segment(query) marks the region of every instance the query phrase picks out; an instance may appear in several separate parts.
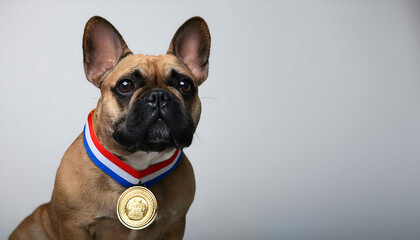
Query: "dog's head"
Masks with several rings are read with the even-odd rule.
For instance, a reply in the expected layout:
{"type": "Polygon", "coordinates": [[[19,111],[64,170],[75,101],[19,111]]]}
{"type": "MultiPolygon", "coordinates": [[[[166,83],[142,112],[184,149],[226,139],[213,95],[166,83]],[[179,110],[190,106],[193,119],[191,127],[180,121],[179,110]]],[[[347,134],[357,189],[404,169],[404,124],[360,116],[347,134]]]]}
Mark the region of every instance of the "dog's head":
{"type": "Polygon", "coordinates": [[[95,16],[88,21],[85,28],[83,39],[84,68],[87,79],[101,90],[101,95],[93,119],[96,134],[101,142],[116,153],[128,153],[140,150],[160,152],[170,147],[183,148],[190,145],[197,125],[200,119],[201,105],[198,95],[198,86],[204,82],[208,73],[208,62],[210,50],[210,35],[207,25],[201,17],[194,17],[186,21],[176,32],[165,55],[151,56],[132,53],[119,33],[108,21],[103,18],[95,16]]]}

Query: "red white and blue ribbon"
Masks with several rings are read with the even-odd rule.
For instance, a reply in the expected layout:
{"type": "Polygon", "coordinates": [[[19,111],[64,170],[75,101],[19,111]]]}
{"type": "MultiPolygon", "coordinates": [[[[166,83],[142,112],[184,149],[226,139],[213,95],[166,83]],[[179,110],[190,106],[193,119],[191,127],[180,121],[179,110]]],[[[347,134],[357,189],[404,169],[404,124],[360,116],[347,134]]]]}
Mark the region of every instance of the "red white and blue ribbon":
{"type": "Polygon", "coordinates": [[[92,120],[92,117],[94,110],[92,110],[88,117],[88,122],[84,125],[83,141],[87,153],[96,166],[124,187],[130,187],[136,185],[142,185],[149,187],[153,185],[165,177],[176,168],[182,156],[182,150],[178,149],[175,152],[169,159],[154,165],[146,169],[139,171],[131,167],[103,147],[100,143],[94,131],[92,120]]]}

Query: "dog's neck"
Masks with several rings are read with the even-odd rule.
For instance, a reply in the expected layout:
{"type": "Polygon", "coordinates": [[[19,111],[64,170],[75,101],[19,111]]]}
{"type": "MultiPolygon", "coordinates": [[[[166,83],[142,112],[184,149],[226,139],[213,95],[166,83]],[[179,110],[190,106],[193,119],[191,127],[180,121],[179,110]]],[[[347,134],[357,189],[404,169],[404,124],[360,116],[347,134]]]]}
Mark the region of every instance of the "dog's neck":
{"type": "Polygon", "coordinates": [[[173,171],[183,156],[181,149],[174,149],[170,148],[160,153],[137,152],[133,154],[123,154],[117,155],[101,144],[95,133],[92,117],[95,110],[92,110],[88,116],[88,121],[85,125],[83,133],[83,142],[87,154],[97,167],[124,187],[130,187],[134,185],[141,184],[149,188],[173,171]]]}
{"type": "Polygon", "coordinates": [[[166,160],[170,158],[175,153],[176,149],[176,148],[171,147],[173,148],[168,148],[162,152],[150,152],[140,151],[140,150],[129,155],[124,156],[120,156],[120,159],[123,161],[131,167],[139,171],[143,170],[151,166],[166,160]]]}
{"type": "MultiPolygon", "coordinates": [[[[139,171],[146,169],[151,166],[164,161],[170,158],[174,154],[177,149],[174,147],[170,147],[161,152],[148,152],[140,150],[130,154],[126,154],[122,155],[121,152],[118,152],[111,148],[104,146],[103,142],[98,138],[99,142],[109,151],[131,167],[136,170],[139,171]]],[[[92,117],[92,124],[95,131],[93,132],[98,132],[97,124],[93,124],[94,120],[97,117],[93,113],[95,109],[91,111],[92,117]]]]}

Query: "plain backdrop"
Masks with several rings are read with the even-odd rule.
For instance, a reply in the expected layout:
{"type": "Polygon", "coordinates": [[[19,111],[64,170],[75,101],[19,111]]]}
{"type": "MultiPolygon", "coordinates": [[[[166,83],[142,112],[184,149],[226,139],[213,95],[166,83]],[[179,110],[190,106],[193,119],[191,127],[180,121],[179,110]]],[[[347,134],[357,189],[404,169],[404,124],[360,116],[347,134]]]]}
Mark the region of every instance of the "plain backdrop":
{"type": "Polygon", "coordinates": [[[176,29],[188,18],[198,15],[207,20],[212,36],[209,78],[200,88],[203,112],[192,146],[185,150],[195,169],[197,188],[196,198],[187,216],[185,239],[195,240],[234,239],[316,239],[353,240],[420,239],[420,1],[80,1],[39,1],[1,1],[0,6],[0,215],[0,238],[5,240],[19,222],[41,204],[50,200],[57,167],[64,152],[81,131],[90,110],[94,108],[99,97],[99,90],[86,80],[83,72],[81,42],[85,23],[93,15],[103,16],[116,26],[134,53],[164,54],[176,29]]]}

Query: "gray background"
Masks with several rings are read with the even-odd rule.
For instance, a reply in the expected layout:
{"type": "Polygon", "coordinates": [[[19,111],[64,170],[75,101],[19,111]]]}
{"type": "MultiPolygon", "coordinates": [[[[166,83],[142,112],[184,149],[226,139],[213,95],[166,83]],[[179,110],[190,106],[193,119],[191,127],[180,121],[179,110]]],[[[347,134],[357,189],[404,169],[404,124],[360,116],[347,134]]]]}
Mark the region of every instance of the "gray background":
{"type": "Polygon", "coordinates": [[[151,1],[68,1],[0,1],[0,142],[1,150],[0,173],[0,238],[4,240],[20,221],[42,203],[49,201],[58,164],[66,149],[81,131],[89,111],[94,108],[100,92],[85,79],[82,64],[81,40],[85,22],[93,15],[101,15],[114,24],[134,53],[157,54],[165,52],[176,29],[189,17],[199,15],[207,19],[212,35],[212,47],[209,78],[200,89],[203,108],[202,118],[193,145],[185,150],[195,169],[197,184],[196,199],[188,215],[185,239],[420,239],[420,6],[419,1],[151,1]]]}

